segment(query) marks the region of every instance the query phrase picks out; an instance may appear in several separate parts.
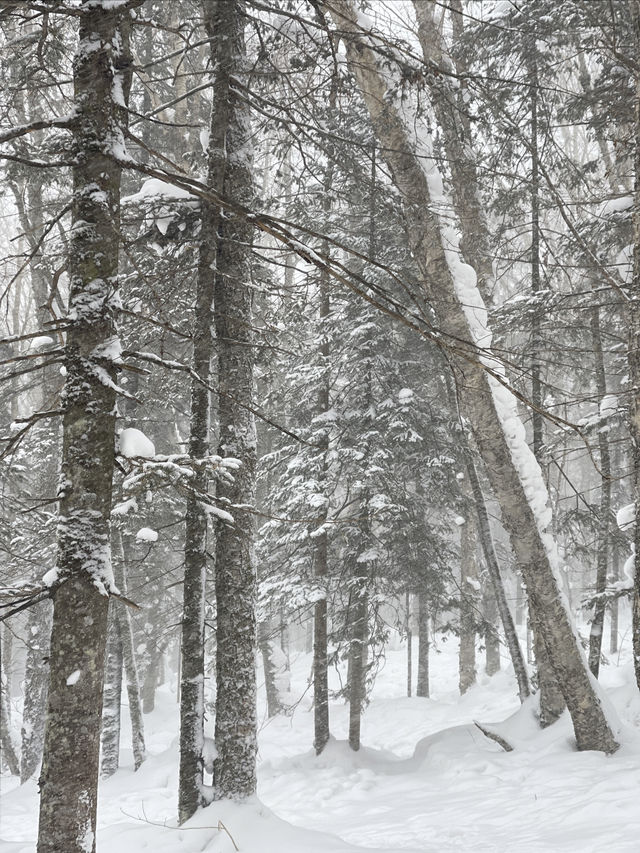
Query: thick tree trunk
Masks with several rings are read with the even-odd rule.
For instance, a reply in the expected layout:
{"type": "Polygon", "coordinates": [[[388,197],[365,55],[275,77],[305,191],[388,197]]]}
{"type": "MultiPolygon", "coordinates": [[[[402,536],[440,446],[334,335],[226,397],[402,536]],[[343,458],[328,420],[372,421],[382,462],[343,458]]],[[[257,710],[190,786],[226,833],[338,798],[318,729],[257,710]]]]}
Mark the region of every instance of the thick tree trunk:
{"type": "Polygon", "coordinates": [[[120,169],[111,156],[115,145],[122,146],[125,114],[114,93],[122,91],[126,103],[131,78],[115,69],[128,68],[128,11],[87,1],[78,6],[79,45],[74,64],[75,109],[72,225],[68,268],[70,291],[66,348],[61,486],[48,704],[42,765],[38,853],[92,853],[95,849],[97,791],[104,666],[109,594],[113,583],[110,560],[110,520],[114,450],[117,338],[120,169]]]}
{"type": "Polygon", "coordinates": [[[113,600],[110,605],[108,634],[106,652],[101,738],[101,775],[106,778],[112,775],[118,770],[121,728],[122,669],[123,665],[122,647],[117,617],[115,613],[116,604],[113,600]]]}
{"type": "Polygon", "coordinates": [[[429,619],[428,596],[423,590],[418,593],[418,660],[417,673],[416,696],[421,697],[429,697],[430,693],[430,652],[429,619]]]}
{"type": "MultiPolygon", "coordinates": [[[[252,305],[250,273],[252,227],[250,223],[225,218],[218,227],[218,251],[215,287],[215,325],[218,350],[220,440],[219,454],[240,460],[240,466],[234,473],[233,483],[221,482],[217,493],[233,507],[234,524],[218,523],[215,582],[217,611],[217,691],[215,731],[214,794],[216,798],[241,798],[255,794],[256,721],[255,626],[256,580],[253,515],[244,509],[255,504],[256,437],[254,419],[251,411],[254,384],[253,371],[252,305]]],[[[205,22],[212,41],[212,55],[217,72],[214,88],[214,112],[218,115],[211,128],[210,162],[218,172],[222,195],[250,208],[253,196],[249,117],[246,105],[232,85],[232,75],[242,74],[244,57],[244,1],[204,0],[205,22]],[[216,134],[223,133],[222,145],[214,149],[216,134]]]]}
{"type": "MultiPolygon", "coordinates": [[[[457,345],[448,355],[455,371],[461,415],[468,419],[494,491],[501,507],[503,523],[510,534],[518,565],[524,577],[531,606],[545,636],[552,663],[572,717],[578,748],[614,752],[618,746],[592,681],[558,585],[555,546],[546,530],[549,522],[544,485],[534,458],[524,440],[524,431],[500,366],[490,352],[485,309],[475,283],[473,270],[461,263],[455,248],[457,238],[433,214],[432,194],[442,195],[441,179],[432,159],[419,160],[402,117],[388,96],[389,87],[382,75],[366,36],[362,36],[352,4],[349,0],[332,0],[331,11],[346,43],[347,62],[358,83],[395,184],[403,199],[405,223],[412,253],[421,272],[425,294],[436,315],[438,329],[457,345]],[[494,374],[489,376],[478,361],[478,352],[494,374]]],[[[421,153],[430,156],[429,139],[421,140],[421,153]]]]}
{"type": "Polygon", "coordinates": [[[49,673],[49,642],[51,630],[51,607],[49,601],[44,601],[30,609],[27,624],[27,636],[28,642],[25,675],[25,684],[20,765],[21,784],[37,773],[42,757],[49,673]]]}
{"type": "MultiPolygon", "coordinates": [[[[634,241],[632,282],[629,290],[628,317],[629,339],[628,352],[630,387],[630,419],[629,426],[632,444],[632,458],[633,486],[636,516],[635,531],[635,560],[634,589],[632,609],[632,628],[633,652],[636,681],[640,688],[640,74],[636,71],[635,84],[635,142],[634,181],[633,234],[634,241]]],[[[640,50],[640,1],[630,0],[630,6],[636,52],[640,50]]]]}

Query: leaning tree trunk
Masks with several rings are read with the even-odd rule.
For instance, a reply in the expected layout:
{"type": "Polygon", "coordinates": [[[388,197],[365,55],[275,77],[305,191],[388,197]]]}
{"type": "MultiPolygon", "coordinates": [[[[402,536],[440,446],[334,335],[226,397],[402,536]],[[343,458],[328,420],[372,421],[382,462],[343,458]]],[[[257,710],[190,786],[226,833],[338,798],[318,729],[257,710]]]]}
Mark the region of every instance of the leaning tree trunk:
{"type": "MultiPolygon", "coordinates": [[[[256,677],[255,672],[256,628],[255,624],[256,580],[253,516],[250,509],[255,499],[256,439],[252,409],[254,354],[252,332],[252,303],[250,273],[252,228],[249,222],[225,218],[218,227],[218,252],[215,285],[215,325],[218,351],[220,454],[240,460],[232,482],[220,481],[218,495],[232,506],[234,523],[218,522],[215,583],[217,614],[216,633],[216,668],[217,690],[215,732],[214,797],[242,798],[256,793],[256,677]]],[[[205,23],[212,42],[212,63],[217,72],[214,84],[214,118],[211,129],[210,161],[218,176],[216,190],[250,208],[253,196],[249,111],[232,80],[243,72],[245,52],[244,37],[244,0],[204,0],[205,23]]]]}
{"type": "Polygon", "coordinates": [[[498,617],[498,613],[493,586],[490,580],[486,583],[483,591],[482,608],[485,625],[484,633],[485,649],[485,671],[488,676],[492,676],[501,670],[500,645],[500,640],[496,624],[498,617]]]}
{"type": "Polygon", "coordinates": [[[110,555],[110,519],[114,460],[115,392],[117,339],[120,169],[111,155],[115,145],[123,146],[124,110],[114,97],[121,90],[127,99],[131,76],[115,69],[129,68],[127,20],[130,12],[87,0],[78,7],[79,45],[74,64],[74,148],[72,222],[68,268],[70,287],[66,357],[57,568],[53,588],[54,609],[50,656],[50,681],[42,767],[38,853],[92,853],[95,849],[97,792],[104,665],[109,595],[113,584],[110,555]]]}
{"type": "Polygon", "coordinates": [[[614,752],[618,746],[593,682],[560,591],[556,548],[547,530],[550,521],[546,493],[540,471],[525,441],[524,430],[500,363],[492,356],[485,308],[476,286],[474,270],[459,260],[456,235],[433,214],[433,196],[443,196],[442,181],[431,154],[430,141],[425,135],[418,158],[399,107],[389,100],[389,86],[377,64],[376,56],[359,26],[351,0],[331,0],[331,13],[346,42],[347,62],[358,83],[396,187],[403,198],[405,224],[412,253],[420,270],[424,292],[435,314],[437,325],[448,341],[455,341],[448,354],[456,376],[461,413],[469,422],[502,512],[503,522],[510,535],[516,558],[526,583],[531,609],[535,610],[559,682],[571,715],[578,748],[614,752]]]}

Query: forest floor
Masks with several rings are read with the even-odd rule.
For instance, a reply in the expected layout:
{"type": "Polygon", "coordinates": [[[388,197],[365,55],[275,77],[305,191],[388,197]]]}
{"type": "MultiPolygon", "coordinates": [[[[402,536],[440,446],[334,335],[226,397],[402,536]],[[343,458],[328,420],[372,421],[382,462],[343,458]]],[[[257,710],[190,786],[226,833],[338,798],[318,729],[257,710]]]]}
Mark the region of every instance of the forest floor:
{"type": "MultiPolygon", "coordinates": [[[[439,637],[431,657],[432,699],[406,698],[406,649],[388,650],[363,721],[363,748],[356,755],[346,745],[348,714],[344,703],[331,706],[331,726],[335,738],[320,759],[311,750],[313,721],[307,685],[311,662],[309,655],[299,654],[292,663],[292,694],[299,700],[294,714],[260,722],[259,799],[246,804],[214,803],[181,828],[175,827],[177,763],[177,709],[175,693],[166,687],[159,689],[157,709],[145,718],[149,758],[134,775],[125,718],[121,770],[100,785],[98,853],[196,853],[233,853],[235,844],[242,853],[339,853],[358,850],[487,853],[636,853],[640,848],[640,695],[635,687],[627,633],[620,656],[611,657],[600,678],[623,723],[621,749],[613,757],[574,751],[570,721],[565,717],[545,733],[538,730],[531,702],[520,709],[510,666],[489,680],[484,674],[463,698],[457,694],[457,640],[439,637]],[[494,726],[516,748],[509,754],[475,728],[473,720],[494,726]]],[[[3,777],[0,807],[0,847],[3,853],[31,853],[35,848],[37,817],[37,783],[16,787],[15,780],[3,777]]]]}

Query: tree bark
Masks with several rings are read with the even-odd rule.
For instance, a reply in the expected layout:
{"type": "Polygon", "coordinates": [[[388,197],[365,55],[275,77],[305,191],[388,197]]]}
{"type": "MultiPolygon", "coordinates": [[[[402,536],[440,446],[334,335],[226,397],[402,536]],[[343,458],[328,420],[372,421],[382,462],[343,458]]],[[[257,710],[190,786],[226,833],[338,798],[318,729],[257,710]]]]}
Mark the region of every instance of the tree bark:
{"type": "Polygon", "coordinates": [[[3,668],[0,672],[0,757],[6,764],[11,774],[17,776],[20,774],[20,767],[16,750],[13,743],[10,726],[10,717],[11,719],[9,700],[7,688],[7,680],[3,668]]]}
{"type": "Polygon", "coordinates": [[[122,668],[123,664],[122,647],[117,617],[115,613],[116,604],[113,600],[110,605],[108,635],[106,653],[101,738],[101,775],[106,778],[112,775],[118,770],[121,726],[122,668]]]}
{"type": "Polygon", "coordinates": [[[526,583],[529,599],[543,630],[555,672],[571,714],[578,748],[614,752],[618,746],[593,683],[557,584],[554,546],[546,530],[548,512],[541,501],[541,472],[535,470],[535,460],[522,438],[522,425],[517,416],[513,399],[502,383],[502,375],[484,341],[489,340],[484,308],[475,285],[468,294],[469,271],[450,247],[451,233],[444,234],[433,210],[430,180],[434,191],[440,193],[441,180],[432,160],[424,167],[416,155],[401,114],[387,96],[389,88],[378,67],[375,56],[361,32],[350,0],[332,0],[331,11],[346,43],[347,62],[358,83],[395,185],[403,199],[405,223],[411,249],[422,276],[422,287],[436,315],[438,329],[456,344],[448,354],[455,373],[461,413],[469,422],[493,488],[501,507],[503,522],[510,535],[516,558],[526,583]],[[497,374],[489,377],[478,359],[478,351],[497,374]],[[525,478],[532,472],[536,484],[534,492],[525,478]],[[466,303],[467,294],[474,300],[473,304],[466,303]]]}
{"type": "Polygon", "coordinates": [[[74,90],[75,102],[72,225],[68,267],[70,291],[65,363],[66,367],[57,562],[50,658],[51,670],[42,769],[38,853],[92,853],[95,849],[97,790],[108,597],[113,585],[110,561],[110,517],[114,458],[115,392],[117,340],[120,169],[111,156],[115,145],[123,145],[124,108],[113,96],[121,90],[126,104],[130,82],[130,63],[128,52],[128,9],[98,5],[88,0],[78,7],[79,46],[74,63],[74,90]]]}
{"type": "Polygon", "coordinates": [[[461,528],[460,545],[460,597],[459,648],[459,690],[462,695],[476,682],[476,627],[479,598],[478,593],[477,538],[475,524],[473,517],[468,517],[461,528]]]}
{"type": "MultiPolygon", "coordinates": [[[[256,684],[255,667],[256,631],[255,620],[256,580],[253,515],[245,509],[255,502],[256,435],[252,407],[254,358],[250,274],[252,228],[249,222],[224,218],[218,226],[218,251],[215,284],[215,326],[218,350],[220,442],[218,453],[241,461],[232,482],[220,481],[218,495],[232,506],[234,524],[218,523],[216,552],[217,656],[216,663],[217,693],[215,732],[214,793],[215,798],[243,798],[256,793],[256,684]]],[[[210,148],[211,164],[216,168],[221,194],[251,208],[253,193],[249,113],[232,82],[232,76],[242,74],[244,55],[244,1],[204,0],[205,22],[212,41],[212,55],[217,72],[213,106],[217,114],[211,128],[211,139],[222,133],[222,145],[210,148]]]]}
{"type": "Polygon", "coordinates": [[[428,598],[424,591],[418,592],[418,662],[416,692],[416,696],[421,697],[429,697],[430,693],[429,666],[430,643],[429,632],[429,619],[428,598]]]}
{"type": "MultiPolygon", "coordinates": [[[[630,416],[629,427],[632,445],[633,490],[635,503],[636,520],[634,537],[635,543],[635,559],[634,588],[632,610],[632,630],[633,652],[636,681],[640,689],[640,75],[636,71],[635,80],[635,151],[634,166],[633,247],[633,271],[631,284],[629,288],[628,317],[629,338],[628,353],[630,388],[630,416]]],[[[640,2],[636,0],[629,0],[633,26],[633,33],[636,52],[640,51],[640,2]]]]}
{"type": "Polygon", "coordinates": [[[37,772],[42,758],[49,671],[48,661],[49,657],[49,640],[51,629],[51,609],[49,601],[44,601],[30,609],[27,624],[27,653],[25,673],[25,683],[20,764],[21,783],[25,782],[37,772]]]}
{"type": "Polygon", "coordinates": [[[263,667],[265,682],[265,688],[267,703],[267,714],[268,718],[276,717],[282,710],[282,704],[280,700],[277,682],[277,666],[273,659],[272,620],[265,618],[258,625],[258,646],[260,650],[263,662],[263,667]]]}

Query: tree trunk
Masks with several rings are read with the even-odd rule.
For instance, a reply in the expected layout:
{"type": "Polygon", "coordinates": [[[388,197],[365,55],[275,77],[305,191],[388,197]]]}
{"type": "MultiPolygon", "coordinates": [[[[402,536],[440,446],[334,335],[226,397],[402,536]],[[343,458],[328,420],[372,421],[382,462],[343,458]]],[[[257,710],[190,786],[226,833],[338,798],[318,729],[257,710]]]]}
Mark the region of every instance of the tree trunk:
{"type": "Polygon", "coordinates": [[[78,8],[79,44],[73,67],[75,103],[72,224],[68,268],[70,287],[67,341],[57,562],[50,658],[50,680],[42,766],[38,853],[93,853],[95,846],[97,792],[104,667],[109,594],[113,584],[110,556],[110,516],[114,459],[115,393],[117,340],[120,169],[111,156],[114,145],[123,145],[124,108],[113,97],[120,90],[127,101],[131,74],[115,70],[132,67],[128,51],[129,11],[85,2],[78,8]]]}
{"type": "MultiPolygon", "coordinates": [[[[636,681],[640,689],[640,74],[636,71],[635,80],[635,157],[634,162],[633,253],[633,269],[632,280],[629,290],[628,317],[629,339],[628,354],[630,386],[630,418],[629,427],[632,444],[632,457],[633,487],[636,517],[634,538],[635,542],[635,559],[634,588],[632,610],[632,633],[633,653],[636,681]]],[[[636,52],[640,50],[640,2],[636,0],[629,0],[633,24],[633,32],[636,52]]]]}
{"type": "Polygon", "coordinates": [[[407,696],[412,697],[412,639],[413,641],[411,626],[411,597],[409,591],[405,595],[405,618],[407,641],[407,696]]]}
{"type": "Polygon", "coordinates": [[[148,666],[145,672],[142,688],[142,709],[144,714],[150,714],[155,708],[155,695],[159,680],[159,670],[164,651],[163,648],[157,646],[152,649],[148,666]]]}
{"type": "MultiPolygon", "coordinates": [[[[491,529],[488,511],[478,475],[473,461],[469,458],[467,462],[467,471],[475,504],[478,521],[478,532],[492,588],[491,602],[499,613],[516,678],[521,703],[530,695],[528,673],[511,613],[509,608],[501,575],[491,529]]],[[[487,653],[491,647],[494,654],[491,668],[497,663],[496,672],[499,668],[499,644],[495,630],[488,633],[494,635],[490,642],[487,638],[487,653]]],[[[487,661],[487,671],[490,666],[487,661]]]]}
{"type": "MultiPolygon", "coordinates": [[[[248,222],[225,218],[218,227],[218,253],[215,286],[215,323],[218,351],[220,440],[219,455],[232,457],[241,461],[232,483],[221,481],[217,493],[233,507],[234,524],[218,522],[215,583],[217,610],[217,694],[215,736],[214,790],[216,798],[241,798],[255,794],[256,723],[255,628],[256,576],[254,553],[254,526],[252,514],[242,508],[253,506],[255,499],[256,439],[252,407],[254,354],[252,332],[252,303],[250,277],[252,227],[248,222]]],[[[250,119],[246,105],[232,85],[232,75],[240,75],[244,67],[244,1],[204,0],[205,23],[212,42],[213,67],[217,69],[214,91],[214,119],[211,130],[210,162],[217,172],[221,194],[251,208],[253,194],[250,139],[250,119]],[[222,144],[214,148],[216,134],[222,134],[222,144]]]]}
{"type": "MultiPolygon", "coordinates": [[[[599,428],[598,433],[599,463],[601,480],[600,487],[600,504],[598,514],[598,525],[596,557],[596,573],[595,594],[601,596],[605,593],[608,577],[608,564],[611,518],[611,456],[607,432],[599,428]]],[[[606,375],[600,323],[600,311],[596,304],[590,311],[590,324],[595,365],[596,390],[599,404],[607,393],[606,375]]],[[[589,650],[589,666],[596,679],[599,674],[606,607],[606,602],[603,597],[596,600],[590,631],[589,650]]]]}
{"type": "MultiPolygon", "coordinates": [[[[117,604],[115,610],[115,617],[117,622],[122,658],[125,673],[131,725],[132,747],[134,762],[134,769],[138,770],[145,759],[145,750],[144,727],[141,704],[141,695],[131,620],[129,610],[123,604],[117,604]]],[[[127,595],[127,584],[126,565],[121,531],[117,531],[115,536],[114,573],[117,587],[123,595],[127,595]]]]}
{"type": "Polygon", "coordinates": [[[0,759],[5,762],[11,774],[16,776],[20,774],[20,768],[18,759],[11,735],[10,722],[10,709],[5,672],[2,668],[0,671],[0,759]]]}
{"type": "Polygon", "coordinates": [[[475,523],[472,517],[468,517],[461,527],[460,546],[460,591],[459,654],[459,690],[462,695],[476,682],[476,654],[475,656],[477,614],[479,601],[478,591],[477,542],[475,523]]]}
{"type": "Polygon", "coordinates": [[[49,641],[51,630],[51,607],[49,601],[44,601],[30,609],[27,625],[27,651],[25,679],[20,768],[21,783],[25,782],[37,772],[42,758],[49,671],[49,641]]]}
{"type": "Polygon", "coordinates": [[[375,56],[357,23],[357,17],[350,0],[332,0],[331,11],[346,43],[347,62],[358,83],[395,185],[403,198],[405,223],[411,249],[422,276],[422,287],[435,313],[438,329],[455,343],[448,356],[456,375],[460,412],[469,422],[502,512],[503,522],[510,535],[516,558],[526,583],[529,600],[544,633],[554,669],[571,714],[578,748],[614,752],[618,746],[592,680],[559,589],[556,548],[547,531],[549,516],[541,473],[524,439],[524,430],[500,363],[492,356],[484,306],[471,268],[461,262],[455,249],[458,237],[434,215],[432,195],[442,196],[442,181],[431,155],[430,140],[425,137],[420,140],[422,159],[417,158],[402,115],[388,97],[389,87],[378,67],[375,56]]]}
{"type": "MultiPolygon", "coordinates": [[[[365,677],[368,635],[368,597],[366,585],[367,577],[355,576],[353,583],[353,589],[350,610],[349,682],[348,688],[349,702],[349,744],[352,750],[356,751],[360,750],[361,726],[361,717],[366,695],[365,677]]],[[[360,564],[356,564],[358,567],[357,571],[361,571],[360,564]]]]}
{"type": "Polygon", "coordinates": [[[274,661],[273,656],[272,620],[265,618],[258,625],[258,646],[260,650],[263,662],[263,668],[265,680],[265,688],[267,703],[267,714],[268,718],[276,717],[282,710],[282,704],[280,700],[277,682],[277,665],[274,661]]]}
{"type": "Polygon", "coordinates": [[[119,765],[119,755],[121,728],[122,669],[123,663],[122,647],[117,617],[115,613],[116,604],[113,600],[110,605],[108,638],[107,639],[102,719],[101,742],[101,776],[108,777],[115,773],[119,765]]]}
{"type": "Polygon", "coordinates": [[[425,592],[421,591],[418,594],[418,668],[417,675],[416,696],[421,697],[429,697],[430,693],[429,672],[429,657],[430,651],[428,599],[425,592]]]}

